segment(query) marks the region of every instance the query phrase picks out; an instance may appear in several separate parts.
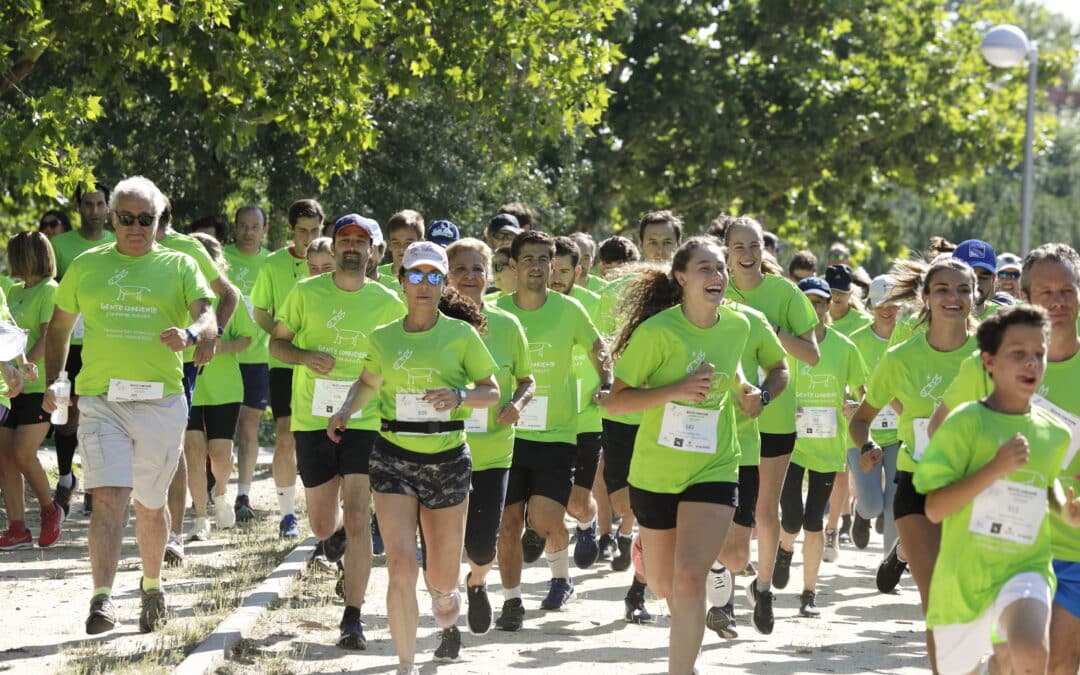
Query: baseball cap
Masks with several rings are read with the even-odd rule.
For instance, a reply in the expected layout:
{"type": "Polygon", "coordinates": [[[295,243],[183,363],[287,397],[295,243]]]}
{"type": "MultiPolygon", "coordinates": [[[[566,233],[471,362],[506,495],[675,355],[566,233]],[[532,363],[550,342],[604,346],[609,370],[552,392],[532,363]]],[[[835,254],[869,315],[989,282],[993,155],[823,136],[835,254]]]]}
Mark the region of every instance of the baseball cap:
{"type": "Polygon", "coordinates": [[[436,220],[428,225],[425,235],[425,239],[436,243],[444,248],[450,244],[460,239],[460,232],[457,226],[453,223],[447,220],[436,220]]]}
{"type": "Polygon", "coordinates": [[[816,295],[827,299],[831,299],[831,289],[828,282],[818,277],[806,277],[797,284],[800,291],[807,295],[816,295]]]}
{"type": "Polygon", "coordinates": [[[980,267],[992,273],[996,273],[996,261],[994,249],[987,242],[976,239],[962,241],[953,252],[953,257],[962,260],[973,268],[980,267]]]}
{"type": "Polygon", "coordinates": [[[842,292],[850,292],[852,281],[852,270],[848,265],[838,264],[829,266],[826,270],[825,279],[831,290],[842,292]]]}
{"type": "Polygon", "coordinates": [[[428,265],[445,274],[448,270],[448,260],[443,247],[431,241],[421,241],[410,244],[404,253],[402,263],[402,269],[409,270],[424,265],[428,265]]]}
{"type": "Polygon", "coordinates": [[[505,231],[510,233],[516,236],[522,232],[519,221],[514,215],[503,213],[495,216],[491,219],[488,225],[488,232],[490,236],[495,236],[505,231]]]}
{"type": "Polygon", "coordinates": [[[340,217],[334,222],[333,235],[334,239],[340,232],[355,229],[364,233],[369,237],[371,244],[377,246],[382,244],[383,239],[380,227],[377,222],[369,218],[364,217],[354,213],[350,213],[340,217]]]}
{"type": "Polygon", "coordinates": [[[1007,269],[1012,269],[1018,271],[1022,271],[1022,261],[1017,255],[1007,252],[999,255],[996,260],[997,271],[1001,271],[1007,269]]]}
{"type": "Polygon", "coordinates": [[[884,274],[876,277],[872,280],[869,289],[867,298],[868,302],[871,307],[876,307],[888,301],[890,291],[896,283],[894,277],[884,274]]]}

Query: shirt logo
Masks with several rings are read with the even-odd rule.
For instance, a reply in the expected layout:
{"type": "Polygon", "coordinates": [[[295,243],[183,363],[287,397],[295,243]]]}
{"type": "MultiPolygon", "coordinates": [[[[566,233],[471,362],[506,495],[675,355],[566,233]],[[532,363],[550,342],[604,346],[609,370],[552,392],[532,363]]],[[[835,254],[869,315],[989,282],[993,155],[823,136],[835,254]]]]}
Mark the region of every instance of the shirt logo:
{"type": "Polygon", "coordinates": [[[121,269],[116,272],[114,276],[107,281],[107,285],[114,286],[119,290],[117,301],[134,300],[141,301],[143,293],[149,293],[150,289],[146,287],[127,285],[121,283],[129,274],[129,270],[121,269]]]}
{"type": "Polygon", "coordinates": [[[807,364],[800,364],[800,377],[805,379],[807,386],[811,389],[832,389],[836,388],[836,379],[835,375],[826,373],[812,373],[812,367],[807,364]]]}
{"type": "Polygon", "coordinates": [[[330,318],[326,323],[326,327],[335,331],[335,338],[334,343],[338,345],[343,344],[348,344],[351,346],[357,346],[357,340],[365,336],[361,330],[337,328],[338,324],[346,317],[346,311],[338,309],[334,311],[330,318]]]}
{"type": "Polygon", "coordinates": [[[433,384],[433,374],[438,372],[437,368],[414,367],[407,367],[407,363],[414,353],[412,349],[406,349],[398,352],[398,356],[391,366],[396,370],[403,372],[406,377],[406,386],[413,387],[419,386],[419,382],[425,382],[429,385],[433,384]]]}
{"type": "Polygon", "coordinates": [[[935,403],[935,406],[941,403],[942,397],[935,395],[934,390],[941,384],[943,379],[940,374],[935,374],[928,377],[924,386],[920,391],[920,397],[932,399],[935,403]]]}

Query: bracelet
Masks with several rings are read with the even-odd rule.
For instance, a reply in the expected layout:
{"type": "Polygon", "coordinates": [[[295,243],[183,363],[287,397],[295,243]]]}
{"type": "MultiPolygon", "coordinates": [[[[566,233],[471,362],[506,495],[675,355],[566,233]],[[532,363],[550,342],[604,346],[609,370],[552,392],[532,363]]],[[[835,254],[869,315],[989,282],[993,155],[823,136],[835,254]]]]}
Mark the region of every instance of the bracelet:
{"type": "Polygon", "coordinates": [[[860,456],[866,454],[875,450],[881,450],[880,446],[871,440],[864,444],[860,450],[860,456]]]}

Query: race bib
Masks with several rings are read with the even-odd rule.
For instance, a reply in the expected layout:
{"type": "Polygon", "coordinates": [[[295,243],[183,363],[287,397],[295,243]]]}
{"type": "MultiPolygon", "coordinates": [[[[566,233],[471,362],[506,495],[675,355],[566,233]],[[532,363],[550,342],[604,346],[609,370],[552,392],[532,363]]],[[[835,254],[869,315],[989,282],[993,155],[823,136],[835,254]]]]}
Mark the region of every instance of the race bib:
{"type": "MultiPolygon", "coordinates": [[[[352,382],[322,379],[316,378],[314,384],[314,390],[312,398],[311,414],[316,417],[330,418],[342,407],[351,386],[352,382]]],[[[351,419],[359,418],[364,413],[361,409],[352,415],[351,419]]]]}
{"type": "Polygon", "coordinates": [[[1061,468],[1063,472],[1070,465],[1080,449],[1080,418],[1062,409],[1037,393],[1031,400],[1032,404],[1036,405],[1046,410],[1054,415],[1069,428],[1071,435],[1071,441],[1061,468]]]}
{"type": "Polygon", "coordinates": [[[1025,545],[1031,545],[1035,541],[1047,511],[1047,492],[1045,488],[999,479],[977,496],[974,501],[969,524],[969,532],[994,537],[1025,545]]]}
{"type": "Polygon", "coordinates": [[[657,440],[660,445],[678,450],[707,454],[715,454],[717,444],[717,428],[720,410],[694,408],[670,402],[665,405],[659,436],[657,440]]]}
{"type": "Polygon", "coordinates": [[[423,399],[424,394],[411,394],[397,393],[396,398],[396,417],[397,421],[417,422],[450,421],[450,410],[439,411],[423,399]]]}
{"type": "Polygon", "coordinates": [[[929,418],[913,418],[914,442],[914,447],[913,458],[916,462],[920,460],[929,444],[929,439],[928,430],[929,418]]]}
{"type": "Polygon", "coordinates": [[[836,407],[801,407],[797,414],[797,436],[803,438],[815,438],[830,439],[836,437],[838,428],[836,411],[836,407]]]}
{"type": "Polygon", "coordinates": [[[163,399],[163,383],[159,382],[131,381],[111,378],[106,399],[111,402],[125,402],[151,400],[163,399]]]}
{"type": "Polygon", "coordinates": [[[871,430],[885,430],[898,428],[898,415],[891,405],[887,405],[880,410],[871,423],[871,430]]]}
{"type": "Polygon", "coordinates": [[[80,312],[76,317],[72,332],[72,338],[82,340],[85,335],[85,326],[82,314],[80,312]]]}
{"type": "Polygon", "coordinates": [[[473,408],[471,414],[464,422],[466,432],[475,433],[486,433],[488,430],[488,409],[479,409],[473,408]]]}
{"type": "Polygon", "coordinates": [[[521,412],[516,426],[520,429],[538,431],[543,431],[547,429],[547,422],[548,400],[548,396],[534,396],[524,408],[521,412]]]}

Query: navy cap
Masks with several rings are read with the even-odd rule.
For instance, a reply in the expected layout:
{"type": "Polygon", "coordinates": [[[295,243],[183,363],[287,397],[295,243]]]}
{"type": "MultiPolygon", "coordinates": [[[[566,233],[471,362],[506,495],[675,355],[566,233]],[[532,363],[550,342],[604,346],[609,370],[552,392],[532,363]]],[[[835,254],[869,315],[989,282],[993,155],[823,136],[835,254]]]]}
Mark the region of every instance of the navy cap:
{"type": "Polygon", "coordinates": [[[447,220],[436,220],[428,225],[425,235],[425,239],[433,242],[445,248],[450,244],[460,239],[460,232],[457,226],[453,223],[447,220]]]}
{"type": "Polygon", "coordinates": [[[825,279],[831,290],[842,292],[850,292],[852,283],[852,269],[847,265],[838,264],[829,266],[826,270],[825,279]]]}
{"type": "Polygon", "coordinates": [[[953,252],[953,257],[962,260],[973,268],[980,267],[992,273],[996,273],[996,259],[995,252],[991,245],[984,241],[976,239],[969,239],[959,244],[953,252]]]}
{"type": "Polygon", "coordinates": [[[807,295],[816,295],[827,299],[831,299],[831,289],[828,282],[818,277],[806,277],[797,284],[800,291],[807,295]]]}
{"type": "Polygon", "coordinates": [[[518,220],[514,215],[505,213],[498,214],[491,219],[487,228],[489,235],[496,236],[506,230],[515,236],[519,234],[523,231],[518,220]]]}
{"type": "Polygon", "coordinates": [[[376,221],[372,219],[364,217],[354,213],[350,213],[340,217],[334,222],[333,235],[334,239],[341,231],[353,228],[366,234],[370,240],[372,245],[378,246],[382,244],[383,239],[380,227],[376,221]]]}

